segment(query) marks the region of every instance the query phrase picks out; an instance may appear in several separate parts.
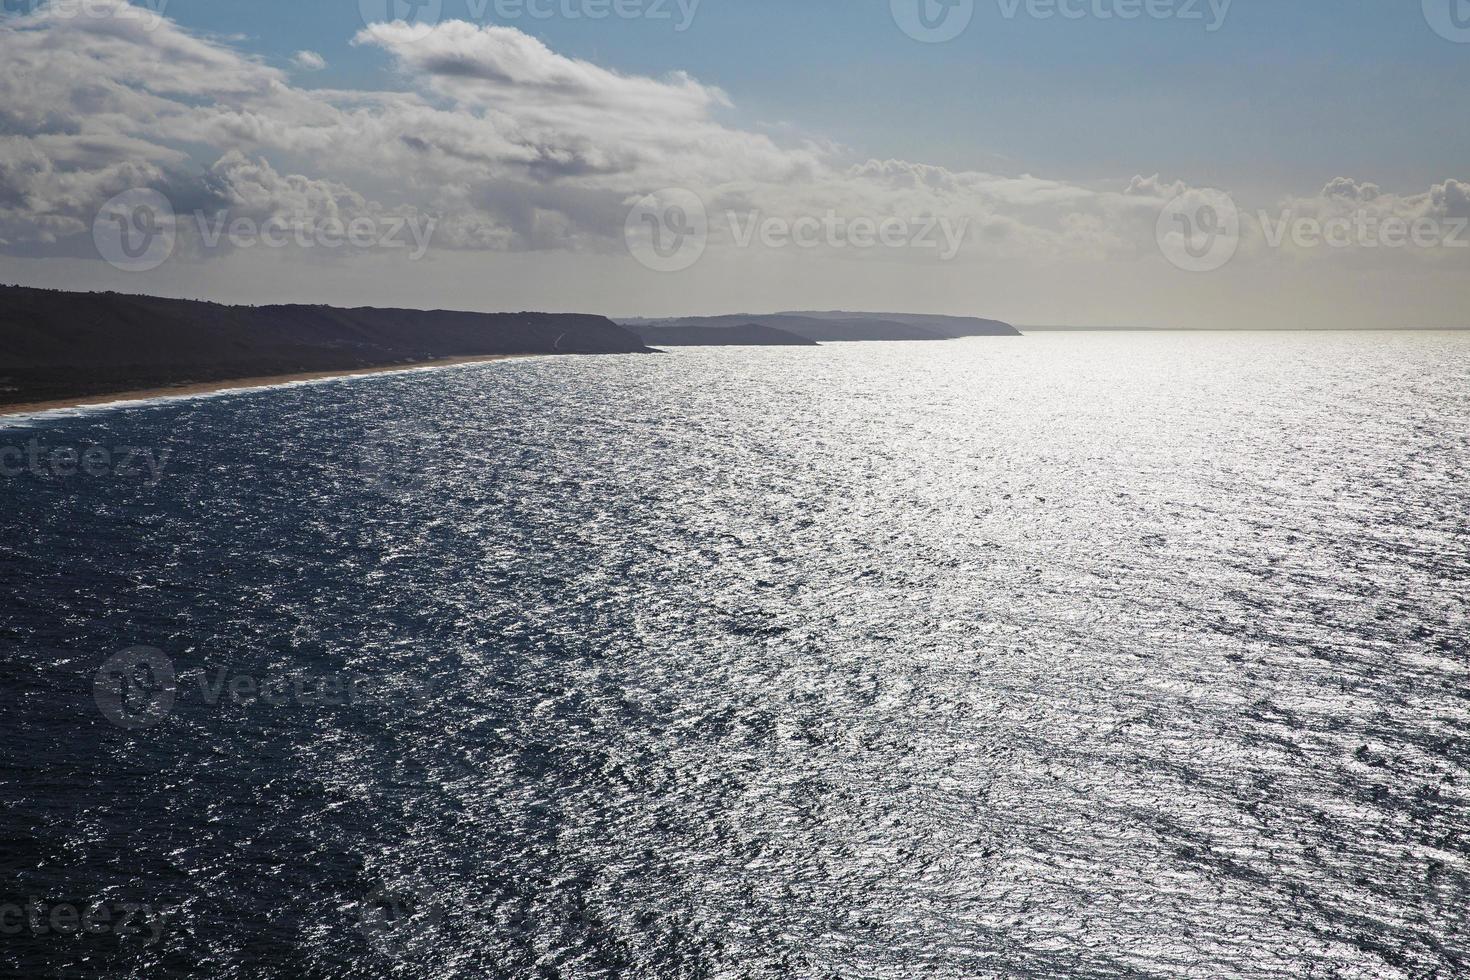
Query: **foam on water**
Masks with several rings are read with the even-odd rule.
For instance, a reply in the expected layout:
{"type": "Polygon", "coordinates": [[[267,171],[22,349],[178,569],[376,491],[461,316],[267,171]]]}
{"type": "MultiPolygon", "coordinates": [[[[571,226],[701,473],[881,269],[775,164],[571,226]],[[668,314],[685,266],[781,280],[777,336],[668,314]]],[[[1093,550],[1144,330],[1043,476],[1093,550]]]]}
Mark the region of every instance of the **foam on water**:
{"type": "MultiPolygon", "coordinates": [[[[362,373],[333,375],[328,377],[306,378],[226,387],[211,391],[197,391],[174,394],[161,394],[45,409],[41,411],[0,414],[0,429],[26,426],[34,422],[74,418],[100,413],[166,406],[183,401],[222,398],[273,390],[370,381],[374,379],[460,369],[479,368],[504,363],[504,359],[475,363],[423,365],[390,370],[373,370],[362,373]]],[[[545,355],[513,355],[513,360],[533,360],[545,355]]]]}

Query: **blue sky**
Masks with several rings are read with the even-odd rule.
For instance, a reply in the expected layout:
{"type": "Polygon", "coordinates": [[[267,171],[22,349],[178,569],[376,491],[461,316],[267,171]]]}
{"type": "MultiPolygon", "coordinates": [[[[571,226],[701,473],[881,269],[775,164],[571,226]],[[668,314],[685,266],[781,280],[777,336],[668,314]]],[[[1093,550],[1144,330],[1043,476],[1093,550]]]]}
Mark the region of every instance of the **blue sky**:
{"type": "Polygon", "coordinates": [[[431,28],[392,21],[386,0],[9,0],[0,4],[0,224],[0,280],[248,301],[295,301],[650,314],[719,313],[794,308],[894,309],[996,316],[1018,322],[1179,326],[1464,326],[1470,296],[1470,131],[1458,106],[1470,80],[1470,0],[444,0],[431,28]],[[117,237],[163,231],[156,265],[119,258],[117,237]],[[664,17],[562,17],[616,4],[658,5],[664,17]],[[947,4],[971,19],[931,21],[958,33],[942,44],[914,39],[947,4]],[[346,248],[332,228],[357,220],[384,233],[346,248]],[[281,246],[255,247],[271,225],[306,228],[281,246]],[[143,194],[163,224],[132,227],[143,194]],[[421,231],[423,248],[404,248],[386,229],[421,231]],[[220,237],[218,219],[244,222],[244,232],[220,237]],[[1041,16],[1059,5],[1077,16],[1041,16]]]}
{"type": "MultiPolygon", "coordinates": [[[[688,30],[676,33],[673,21],[516,18],[506,22],[542,39],[554,50],[628,73],[656,76],[679,68],[730,92],[739,107],[730,117],[742,125],[785,124],[850,145],[858,156],[919,158],[957,169],[977,166],[1082,180],[1160,170],[1198,182],[1312,189],[1340,171],[1391,185],[1421,185],[1456,175],[1470,158],[1470,128],[1451,106],[1470,86],[1470,48],[1434,36],[1414,0],[1235,0],[1218,31],[1185,20],[1034,20],[1021,12],[1007,19],[998,0],[979,0],[970,29],[948,44],[918,44],[897,31],[886,0],[701,0],[688,30]]],[[[362,22],[355,1],[245,0],[171,0],[166,13],[188,27],[247,36],[241,47],[283,60],[302,47],[322,52],[331,66],[310,84],[362,88],[395,84],[382,53],[349,44],[362,22]]],[[[444,0],[444,17],[470,15],[466,0],[444,0]]]]}

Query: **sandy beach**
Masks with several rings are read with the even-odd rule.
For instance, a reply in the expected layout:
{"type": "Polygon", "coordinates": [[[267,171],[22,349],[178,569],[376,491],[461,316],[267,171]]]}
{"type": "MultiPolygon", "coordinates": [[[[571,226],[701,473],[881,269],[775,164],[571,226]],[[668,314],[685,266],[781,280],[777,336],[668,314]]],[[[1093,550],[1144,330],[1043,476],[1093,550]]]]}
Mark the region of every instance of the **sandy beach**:
{"type": "Polygon", "coordinates": [[[25,415],[54,410],[195,395],[226,391],[271,387],[298,382],[351,378],[393,373],[404,373],[470,364],[495,362],[530,357],[547,356],[540,354],[499,354],[448,358],[342,371],[308,372],[175,385],[148,389],[128,390],[76,398],[0,405],[0,416],[25,415]]]}

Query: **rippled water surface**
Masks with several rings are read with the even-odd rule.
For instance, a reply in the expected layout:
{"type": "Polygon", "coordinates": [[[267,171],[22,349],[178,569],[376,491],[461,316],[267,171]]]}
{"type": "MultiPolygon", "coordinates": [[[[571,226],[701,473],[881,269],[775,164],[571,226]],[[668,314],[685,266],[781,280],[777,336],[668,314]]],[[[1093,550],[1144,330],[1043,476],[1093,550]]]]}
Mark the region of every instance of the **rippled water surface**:
{"type": "Polygon", "coordinates": [[[134,902],[162,916],[160,935],[60,934],[0,917],[0,966],[27,975],[715,977],[1470,976],[1470,684],[1470,489],[1470,337],[1447,334],[1070,334],[953,342],[688,351],[661,356],[554,358],[319,384],[38,419],[0,428],[0,448],[144,448],[167,460],[163,474],[58,475],[41,466],[1,479],[0,902],[134,902]],[[110,674],[119,650],[157,648],[156,672],[110,674]]]}

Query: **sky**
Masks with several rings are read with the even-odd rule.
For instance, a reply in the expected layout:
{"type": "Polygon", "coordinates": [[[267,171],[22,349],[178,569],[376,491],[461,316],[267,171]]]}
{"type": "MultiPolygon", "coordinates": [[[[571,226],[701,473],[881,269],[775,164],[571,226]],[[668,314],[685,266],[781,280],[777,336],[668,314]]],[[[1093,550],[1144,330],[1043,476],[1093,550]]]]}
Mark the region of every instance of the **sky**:
{"type": "Polygon", "coordinates": [[[1470,81],[1470,0],[293,0],[0,0],[0,281],[72,289],[111,289],[247,303],[300,302],[491,310],[536,309],[653,316],[823,308],[974,314],[1018,323],[1174,327],[1470,327],[1470,130],[1457,106],[1470,81]]]}

